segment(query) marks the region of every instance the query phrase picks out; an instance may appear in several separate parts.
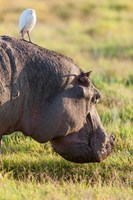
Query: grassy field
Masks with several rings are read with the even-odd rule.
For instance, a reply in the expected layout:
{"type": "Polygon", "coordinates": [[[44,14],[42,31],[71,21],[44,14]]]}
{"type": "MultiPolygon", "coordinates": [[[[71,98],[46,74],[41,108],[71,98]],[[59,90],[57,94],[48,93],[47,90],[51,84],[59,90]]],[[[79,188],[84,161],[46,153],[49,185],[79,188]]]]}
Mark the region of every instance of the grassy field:
{"type": "Polygon", "coordinates": [[[92,70],[92,79],[94,83],[101,92],[103,97],[101,101],[97,106],[101,119],[108,132],[116,136],[116,141],[115,148],[111,156],[103,162],[99,164],[74,164],[66,161],[58,155],[54,153],[49,143],[41,145],[29,138],[24,137],[21,133],[15,133],[10,136],[3,137],[3,154],[0,158],[0,200],[41,200],[45,199],[50,200],[129,200],[133,199],[133,2],[130,0],[70,0],[27,0],[20,1],[14,0],[10,1],[6,0],[0,0],[0,35],[10,35],[18,38],[18,18],[23,9],[30,7],[36,9],[37,15],[37,24],[31,34],[34,42],[42,46],[62,53],[73,58],[75,62],[85,71],[92,70]]]}

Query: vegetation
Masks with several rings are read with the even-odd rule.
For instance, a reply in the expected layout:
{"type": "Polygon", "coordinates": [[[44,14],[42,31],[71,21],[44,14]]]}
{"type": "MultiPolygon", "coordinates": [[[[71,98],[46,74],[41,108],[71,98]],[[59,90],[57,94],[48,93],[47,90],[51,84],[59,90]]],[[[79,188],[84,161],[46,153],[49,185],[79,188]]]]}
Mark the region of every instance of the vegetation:
{"type": "Polygon", "coordinates": [[[0,200],[15,200],[23,199],[34,200],[46,199],[50,200],[54,199],[62,200],[60,199],[82,200],[86,199],[97,200],[120,200],[122,199],[131,200],[133,196],[133,106],[133,13],[133,6],[132,1],[128,0],[81,0],[52,0],[48,1],[44,0],[30,0],[16,1],[0,0],[0,34],[18,37],[18,18],[23,9],[30,7],[36,9],[38,21],[35,27],[31,34],[34,42],[44,47],[60,52],[73,58],[76,63],[86,71],[93,70],[92,79],[95,85],[101,90],[103,97],[101,101],[97,106],[102,121],[108,132],[113,133],[116,137],[115,149],[110,157],[100,164],[74,164],[66,161],[58,155],[54,153],[49,143],[43,145],[36,142],[29,138],[24,137],[21,133],[15,133],[10,136],[3,137],[3,153],[0,159],[0,200]]]}

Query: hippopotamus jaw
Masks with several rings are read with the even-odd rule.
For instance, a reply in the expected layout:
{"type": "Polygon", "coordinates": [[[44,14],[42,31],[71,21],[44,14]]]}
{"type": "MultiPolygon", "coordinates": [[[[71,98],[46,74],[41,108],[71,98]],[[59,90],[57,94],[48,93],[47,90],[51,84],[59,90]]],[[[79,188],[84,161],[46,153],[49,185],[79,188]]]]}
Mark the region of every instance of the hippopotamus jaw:
{"type": "MultiPolygon", "coordinates": [[[[83,128],[81,128],[78,132],[72,133],[66,136],[61,137],[51,140],[52,145],[55,151],[67,160],[72,162],[79,163],[102,162],[101,161],[103,160],[111,153],[113,148],[114,142],[114,140],[112,136],[109,137],[105,132],[102,126],[101,127],[96,125],[96,124],[97,123],[93,124],[94,116],[92,119],[90,114],[88,114],[86,118],[86,123],[85,123],[83,128]]],[[[98,121],[99,123],[99,118],[98,121]]]]}

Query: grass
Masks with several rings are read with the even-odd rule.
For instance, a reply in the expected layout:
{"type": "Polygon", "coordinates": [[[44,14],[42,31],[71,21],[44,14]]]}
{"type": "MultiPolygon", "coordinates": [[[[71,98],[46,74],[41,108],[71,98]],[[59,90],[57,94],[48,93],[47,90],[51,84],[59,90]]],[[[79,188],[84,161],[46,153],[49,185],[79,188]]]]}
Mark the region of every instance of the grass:
{"type": "Polygon", "coordinates": [[[57,183],[55,185],[55,182],[51,180],[50,182],[39,184],[41,183],[34,183],[34,181],[33,181],[29,183],[25,182],[26,183],[15,182],[12,180],[8,181],[10,180],[4,179],[0,184],[0,186],[4,185],[4,189],[0,187],[0,188],[1,196],[5,196],[7,198],[5,199],[17,200],[24,199],[35,200],[46,199],[50,200],[55,199],[60,199],[67,200],[72,199],[70,200],[77,199],[77,200],[86,199],[90,200],[99,199],[107,200],[114,199],[117,195],[117,200],[121,199],[121,197],[128,200],[132,198],[132,192],[130,188],[118,187],[115,188],[111,186],[108,187],[106,186],[99,187],[95,186],[92,188],[85,185],[87,184],[81,183],[77,183],[73,184],[71,181],[67,182],[57,183]],[[128,193],[128,198],[126,195],[127,191],[128,193]],[[105,193],[105,195],[103,198],[103,193],[105,193]]]}
{"type": "Polygon", "coordinates": [[[107,132],[112,133],[116,136],[116,144],[112,155],[103,162],[99,164],[76,164],[66,161],[54,152],[49,143],[45,144],[39,144],[31,139],[23,136],[21,133],[15,133],[10,136],[5,136],[3,140],[3,153],[0,159],[0,200],[30,199],[34,200],[46,199],[50,200],[55,199],[61,199],[82,200],[86,199],[107,200],[120,200],[122,199],[131,200],[133,195],[133,105],[133,38],[132,34],[133,22],[133,3],[129,0],[111,0],[92,0],[70,0],[64,1],[60,0],[54,1],[39,0],[19,1],[14,0],[10,1],[6,0],[0,0],[0,34],[18,37],[18,18],[23,9],[30,7],[35,8],[37,13],[37,24],[31,34],[34,42],[44,47],[60,52],[73,58],[80,67],[86,71],[92,70],[92,80],[102,93],[102,101],[97,105],[97,109],[107,132]]]}

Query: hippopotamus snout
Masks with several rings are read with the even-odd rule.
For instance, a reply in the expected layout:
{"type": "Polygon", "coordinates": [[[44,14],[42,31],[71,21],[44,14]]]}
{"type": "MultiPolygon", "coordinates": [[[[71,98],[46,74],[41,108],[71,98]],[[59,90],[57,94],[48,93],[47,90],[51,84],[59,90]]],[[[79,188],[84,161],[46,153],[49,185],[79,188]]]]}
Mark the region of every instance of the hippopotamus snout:
{"type": "Polygon", "coordinates": [[[104,142],[100,144],[102,145],[98,146],[97,145],[93,143],[92,147],[93,145],[94,158],[95,156],[94,160],[96,160],[93,162],[100,162],[105,159],[108,155],[110,155],[114,147],[115,137],[112,135],[108,136],[106,136],[106,138],[104,142]]]}
{"type": "Polygon", "coordinates": [[[72,161],[70,162],[81,163],[100,162],[106,158],[112,151],[114,147],[114,143],[115,139],[114,135],[108,136],[104,130],[103,126],[99,124],[99,126],[95,129],[96,124],[91,124],[93,120],[90,122],[90,118],[88,114],[87,116],[87,123],[78,132],[72,133],[64,137],[57,138],[51,141],[53,147],[55,151],[67,160],[72,161]]]}

